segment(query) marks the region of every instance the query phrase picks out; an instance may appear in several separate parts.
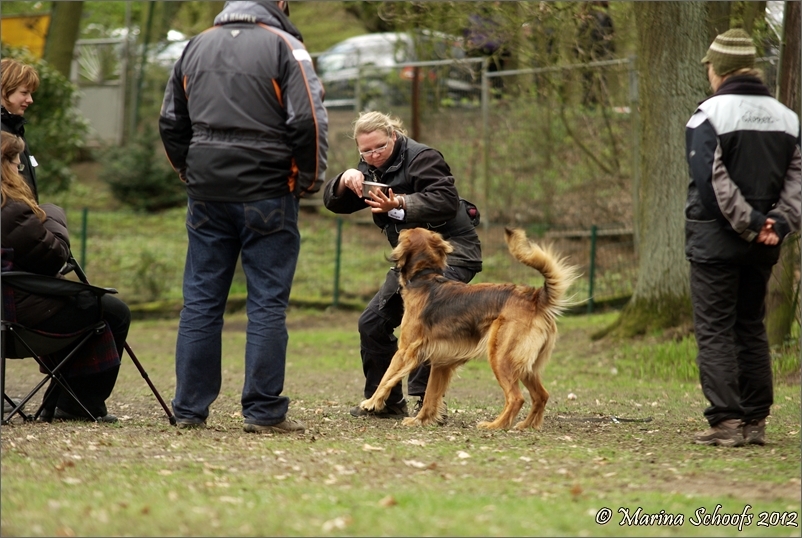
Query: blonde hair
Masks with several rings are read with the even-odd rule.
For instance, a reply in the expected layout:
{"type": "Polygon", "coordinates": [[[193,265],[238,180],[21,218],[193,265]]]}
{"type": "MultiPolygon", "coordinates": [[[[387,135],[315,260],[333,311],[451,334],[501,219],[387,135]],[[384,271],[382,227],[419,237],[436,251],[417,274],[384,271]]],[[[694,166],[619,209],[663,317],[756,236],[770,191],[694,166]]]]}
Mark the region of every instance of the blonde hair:
{"type": "Polygon", "coordinates": [[[31,66],[10,58],[4,58],[0,61],[1,81],[1,87],[0,94],[4,103],[20,86],[26,86],[30,92],[35,92],[38,88],[40,80],[37,71],[31,66]]]}
{"type": "Polygon", "coordinates": [[[21,138],[6,132],[2,132],[0,144],[0,167],[2,174],[2,178],[0,182],[0,195],[2,199],[0,207],[4,207],[9,200],[17,201],[27,204],[38,218],[43,222],[46,220],[46,214],[37,204],[30,188],[18,171],[17,166],[13,161],[15,157],[24,151],[25,145],[21,138]]]}
{"type": "Polygon", "coordinates": [[[727,77],[742,75],[749,75],[757,78],[763,81],[765,80],[763,71],[756,68],[752,67],[750,68],[742,68],[727,74],[727,77]]]}
{"type": "Polygon", "coordinates": [[[362,112],[354,122],[353,138],[355,139],[359,135],[366,134],[378,131],[383,131],[390,137],[395,132],[403,135],[407,134],[400,119],[396,117],[392,117],[384,113],[372,111],[373,112],[362,112]]]}

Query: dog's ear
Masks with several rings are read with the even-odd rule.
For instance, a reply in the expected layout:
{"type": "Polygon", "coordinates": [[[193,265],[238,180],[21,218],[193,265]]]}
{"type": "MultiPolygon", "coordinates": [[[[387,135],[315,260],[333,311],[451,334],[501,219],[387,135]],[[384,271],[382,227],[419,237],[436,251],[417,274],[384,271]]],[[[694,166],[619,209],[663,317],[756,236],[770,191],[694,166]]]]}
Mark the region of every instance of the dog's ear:
{"type": "Polygon", "coordinates": [[[400,232],[398,244],[394,249],[388,261],[393,262],[398,269],[403,269],[406,263],[406,254],[409,250],[409,234],[411,230],[405,229],[400,232]]]}
{"type": "Polygon", "coordinates": [[[439,257],[445,258],[449,254],[453,252],[454,250],[451,244],[447,241],[438,233],[429,233],[429,247],[433,250],[438,253],[439,257]]]}

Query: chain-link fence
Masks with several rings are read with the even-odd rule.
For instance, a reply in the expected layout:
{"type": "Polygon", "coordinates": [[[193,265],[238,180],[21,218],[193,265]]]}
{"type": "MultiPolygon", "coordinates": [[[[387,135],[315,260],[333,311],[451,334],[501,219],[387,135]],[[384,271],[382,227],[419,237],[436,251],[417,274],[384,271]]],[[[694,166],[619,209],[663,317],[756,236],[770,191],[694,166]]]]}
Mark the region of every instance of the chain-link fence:
{"type": "MultiPolygon", "coordinates": [[[[186,241],[183,210],[177,209],[154,215],[68,209],[68,219],[71,224],[73,252],[94,284],[117,287],[121,298],[132,304],[148,303],[139,310],[176,308],[182,296],[181,290],[186,241]]],[[[391,248],[386,238],[375,225],[367,212],[348,216],[338,216],[305,210],[300,219],[302,246],[291,297],[297,304],[362,308],[380,287],[391,264],[387,261],[391,248]]],[[[594,228],[585,230],[551,230],[538,240],[552,244],[570,263],[579,267],[582,275],[570,291],[579,311],[588,311],[595,306],[619,303],[631,294],[637,267],[631,231],[626,229],[594,228]]],[[[484,261],[484,270],[475,277],[475,282],[509,282],[537,286],[542,285],[543,279],[539,273],[515,261],[506,248],[503,225],[498,224],[478,227],[484,261]]],[[[232,287],[232,297],[244,296],[246,289],[244,272],[237,270],[232,287]]],[[[533,238],[537,230],[528,229],[533,238]]]]}
{"type": "MultiPolygon", "coordinates": [[[[583,311],[625,301],[634,288],[638,264],[632,230],[631,185],[636,181],[638,145],[637,89],[634,59],[610,60],[577,65],[536,67],[511,71],[490,71],[486,59],[416,62],[397,66],[405,75],[393,78],[393,91],[377,94],[359,93],[329,109],[329,178],[359,162],[351,131],[358,110],[370,107],[401,117],[411,136],[440,150],[452,168],[461,195],[477,203],[483,213],[479,233],[483,248],[484,268],[474,282],[511,282],[540,285],[541,277],[509,256],[503,237],[503,225],[523,226],[532,239],[551,243],[583,272],[571,292],[583,311]]],[[[293,291],[293,300],[328,305],[364,305],[378,288],[389,265],[389,245],[366,211],[341,218],[323,209],[320,195],[304,202],[305,210],[301,220],[303,243],[293,291]]],[[[131,227],[108,224],[109,214],[91,213],[87,233],[89,275],[99,282],[120,287],[123,297],[132,302],[179,298],[185,242],[181,211],[155,219],[140,218],[131,227]],[[163,231],[164,221],[174,219],[169,231],[163,231]],[[157,235],[160,242],[147,241],[157,235]]],[[[371,87],[377,72],[359,71],[366,79],[353,87],[371,87]]],[[[238,271],[232,292],[245,292],[244,275],[238,271]]],[[[774,59],[762,59],[770,86],[774,59]]],[[[82,219],[77,213],[70,222],[82,219]]]]}

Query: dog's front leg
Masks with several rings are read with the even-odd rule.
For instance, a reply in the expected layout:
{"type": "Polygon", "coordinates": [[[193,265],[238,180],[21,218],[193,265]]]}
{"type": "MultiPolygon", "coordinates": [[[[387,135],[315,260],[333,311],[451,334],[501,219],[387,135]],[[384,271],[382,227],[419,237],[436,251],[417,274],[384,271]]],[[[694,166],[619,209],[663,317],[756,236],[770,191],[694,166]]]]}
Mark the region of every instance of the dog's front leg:
{"type": "Polygon", "coordinates": [[[432,366],[429,377],[426,390],[420,411],[415,417],[409,417],[403,420],[403,425],[410,426],[436,424],[443,424],[445,420],[446,409],[443,398],[452,377],[456,369],[454,366],[432,366]]]}
{"type": "Polygon", "coordinates": [[[380,383],[372,397],[360,403],[360,408],[370,411],[380,411],[384,409],[386,400],[393,387],[406,375],[410,372],[417,366],[417,362],[409,356],[413,354],[410,350],[399,348],[394,355],[392,360],[380,383]]]}

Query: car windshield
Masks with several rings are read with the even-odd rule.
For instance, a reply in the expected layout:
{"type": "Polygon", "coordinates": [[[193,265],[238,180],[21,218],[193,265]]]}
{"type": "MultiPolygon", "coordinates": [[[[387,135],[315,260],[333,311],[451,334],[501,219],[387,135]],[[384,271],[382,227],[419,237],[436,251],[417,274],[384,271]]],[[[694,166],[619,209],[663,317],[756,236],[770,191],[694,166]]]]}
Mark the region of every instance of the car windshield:
{"type": "Polygon", "coordinates": [[[371,65],[386,67],[409,61],[410,57],[410,44],[402,34],[376,34],[349,39],[332,47],[317,58],[317,70],[320,75],[356,67],[360,65],[371,65]]]}

